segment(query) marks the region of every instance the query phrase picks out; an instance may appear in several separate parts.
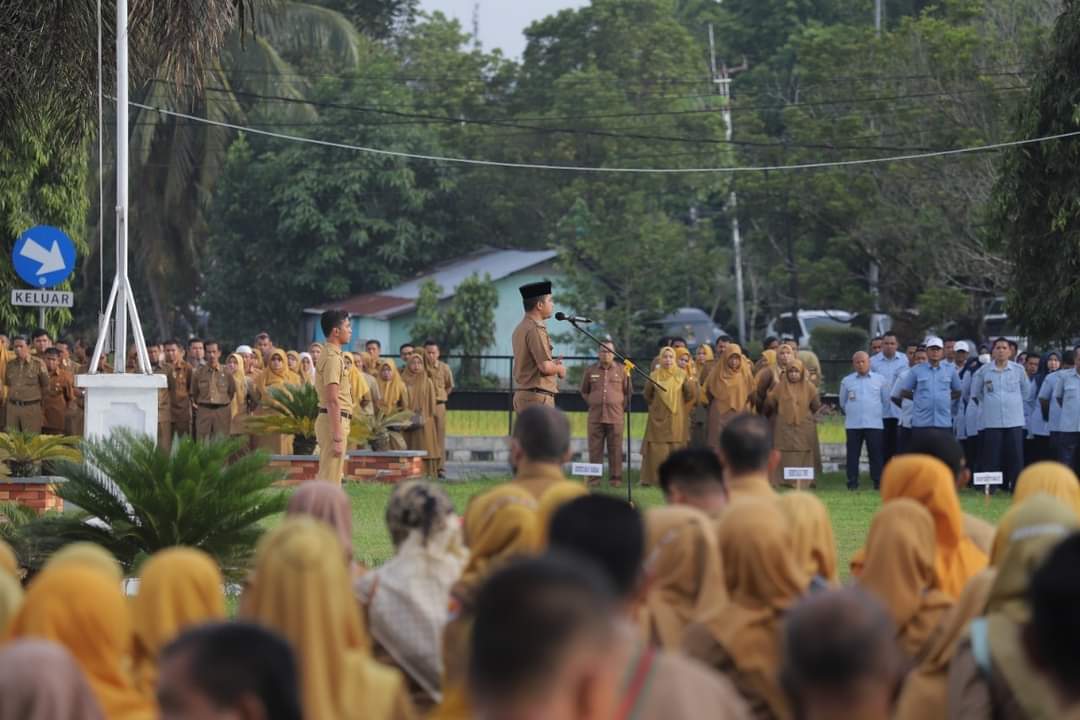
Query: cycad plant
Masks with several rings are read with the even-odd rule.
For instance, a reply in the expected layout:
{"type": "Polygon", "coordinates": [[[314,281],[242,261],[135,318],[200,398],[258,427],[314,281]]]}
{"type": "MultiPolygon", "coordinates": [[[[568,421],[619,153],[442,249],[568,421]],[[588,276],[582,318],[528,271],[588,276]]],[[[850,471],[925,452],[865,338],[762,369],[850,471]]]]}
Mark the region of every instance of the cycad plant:
{"type": "Polygon", "coordinates": [[[376,408],[374,415],[361,415],[353,417],[350,433],[350,443],[358,445],[368,445],[373,451],[386,451],[403,450],[407,447],[402,432],[411,422],[413,414],[409,411],[400,411],[392,413],[388,413],[381,408],[376,408]]]}
{"type": "Polygon", "coordinates": [[[27,560],[33,569],[46,553],[74,541],[90,541],[101,545],[114,554],[126,570],[133,573],[144,558],[160,549],[180,545],[200,548],[214,557],[227,575],[234,578],[244,573],[265,520],[285,510],[287,495],[271,487],[281,476],[269,468],[265,453],[240,454],[240,442],[225,438],[197,441],[189,437],[177,438],[170,454],[158,448],[153,438],[117,430],[110,438],[90,441],[84,445],[86,463],[63,462],[59,470],[67,482],[57,487],[58,495],[81,511],[57,517],[44,516],[21,530],[30,545],[38,548],[38,557],[27,560]]]}
{"type": "Polygon", "coordinates": [[[319,404],[317,392],[313,385],[288,385],[269,388],[270,398],[266,405],[270,412],[263,415],[254,415],[247,420],[247,427],[253,434],[272,434],[295,435],[294,452],[299,455],[311,454],[315,446],[315,422],[318,416],[319,404]]]}
{"type": "Polygon", "coordinates": [[[65,461],[78,462],[81,457],[78,447],[80,438],[70,436],[34,434],[16,431],[9,433],[0,433],[0,461],[6,465],[13,477],[29,477],[40,474],[42,462],[65,461]]]}

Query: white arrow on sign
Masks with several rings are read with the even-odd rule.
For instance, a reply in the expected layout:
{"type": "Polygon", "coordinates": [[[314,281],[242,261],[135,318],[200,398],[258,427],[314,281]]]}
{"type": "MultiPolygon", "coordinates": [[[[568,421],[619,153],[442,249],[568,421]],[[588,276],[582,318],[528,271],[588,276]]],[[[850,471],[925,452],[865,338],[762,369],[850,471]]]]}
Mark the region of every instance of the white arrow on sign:
{"type": "Polygon", "coordinates": [[[64,270],[66,265],[60,250],[58,242],[54,240],[50,250],[47,250],[32,239],[28,238],[19,254],[41,264],[36,275],[43,275],[64,270]]]}

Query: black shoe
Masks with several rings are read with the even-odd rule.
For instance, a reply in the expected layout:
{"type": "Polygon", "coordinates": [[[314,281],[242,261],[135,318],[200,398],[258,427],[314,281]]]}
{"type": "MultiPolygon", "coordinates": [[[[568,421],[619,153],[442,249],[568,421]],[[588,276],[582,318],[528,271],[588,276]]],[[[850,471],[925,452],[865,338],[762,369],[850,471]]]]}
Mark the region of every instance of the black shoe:
{"type": "Polygon", "coordinates": [[[857,482],[853,484],[853,483],[848,482],[846,486],[848,490],[853,492],[858,490],[859,486],[857,482]]]}

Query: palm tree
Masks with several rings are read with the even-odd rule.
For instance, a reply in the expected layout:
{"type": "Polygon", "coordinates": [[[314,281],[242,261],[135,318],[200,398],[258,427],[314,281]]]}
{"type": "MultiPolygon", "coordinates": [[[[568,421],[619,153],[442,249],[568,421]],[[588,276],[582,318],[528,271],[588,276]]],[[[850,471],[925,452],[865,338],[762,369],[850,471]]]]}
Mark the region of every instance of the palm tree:
{"type": "MultiPolygon", "coordinates": [[[[208,233],[205,211],[235,131],[133,107],[131,148],[132,212],[131,237],[141,275],[141,285],[146,289],[157,328],[163,337],[172,334],[177,314],[187,314],[187,323],[194,328],[196,308],[182,305],[180,298],[193,298],[199,285],[201,251],[208,233]]],[[[302,2],[285,2],[255,14],[250,36],[237,28],[226,36],[216,57],[208,58],[195,79],[181,86],[151,78],[140,91],[142,104],[170,109],[237,125],[256,124],[266,117],[266,103],[257,96],[273,96],[302,101],[310,92],[309,82],[285,58],[317,56],[328,61],[332,70],[348,70],[358,66],[363,40],[345,16],[331,10],[302,2]]],[[[317,120],[316,108],[305,103],[272,103],[276,122],[305,123],[317,120]]]]}

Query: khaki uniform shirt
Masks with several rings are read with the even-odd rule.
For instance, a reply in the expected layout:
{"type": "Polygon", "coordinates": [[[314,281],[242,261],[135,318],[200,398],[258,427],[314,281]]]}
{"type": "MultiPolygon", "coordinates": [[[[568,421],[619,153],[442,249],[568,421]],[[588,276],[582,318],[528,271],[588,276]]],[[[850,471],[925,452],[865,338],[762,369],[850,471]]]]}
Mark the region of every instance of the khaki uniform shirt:
{"type": "Polygon", "coordinates": [[[326,409],[328,401],[327,386],[336,383],[339,404],[342,411],[352,413],[354,406],[354,401],[352,394],[350,380],[346,372],[340,347],[327,343],[324,348],[316,365],[315,385],[318,396],[320,408],[326,409]]]}
{"type": "Polygon", "coordinates": [[[166,387],[159,389],[158,396],[158,422],[162,422],[171,417],[172,399],[175,393],[175,376],[170,367],[164,364],[160,364],[153,367],[154,374],[161,374],[166,376],[167,382],[166,387]]]}
{"type": "Polygon", "coordinates": [[[49,384],[44,399],[44,428],[63,430],[65,426],[65,418],[69,405],[75,397],[74,382],[73,376],[65,370],[59,368],[54,372],[49,374],[49,384]]]}
{"type": "Polygon", "coordinates": [[[235,380],[226,370],[224,365],[219,365],[216,370],[207,365],[203,365],[197,369],[191,377],[191,384],[189,390],[192,398],[197,405],[226,405],[231,403],[232,398],[236,392],[235,380]]]}
{"type": "Polygon", "coordinates": [[[8,362],[6,369],[5,383],[8,390],[8,400],[22,402],[31,402],[44,399],[49,387],[49,379],[43,363],[32,357],[25,361],[17,359],[8,362]]]}
{"type": "Polygon", "coordinates": [[[606,368],[599,362],[585,369],[582,381],[581,394],[588,406],[588,422],[593,423],[622,425],[627,401],[630,395],[630,381],[623,366],[614,363],[606,368]]]}
{"type": "Polygon", "coordinates": [[[526,390],[539,389],[554,393],[558,391],[557,375],[545,376],[540,373],[541,363],[553,360],[552,352],[553,348],[545,324],[526,316],[515,329],[512,336],[512,341],[514,360],[514,384],[516,390],[526,390]]]}
{"type": "Polygon", "coordinates": [[[190,413],[190,388],[193,369],[186,361],[181,360],[175,365],[165,365],[169,381],[168,388],[171,394],[172,415],[190,413]]]}
{"type": "Polygon", "coordinates": [[[454,385],[452,370],[446,363],[439,361],[432,378],[435,389],[437,403],[445,403],[448,399],[449,394],[453,391],[454,385]]]}

